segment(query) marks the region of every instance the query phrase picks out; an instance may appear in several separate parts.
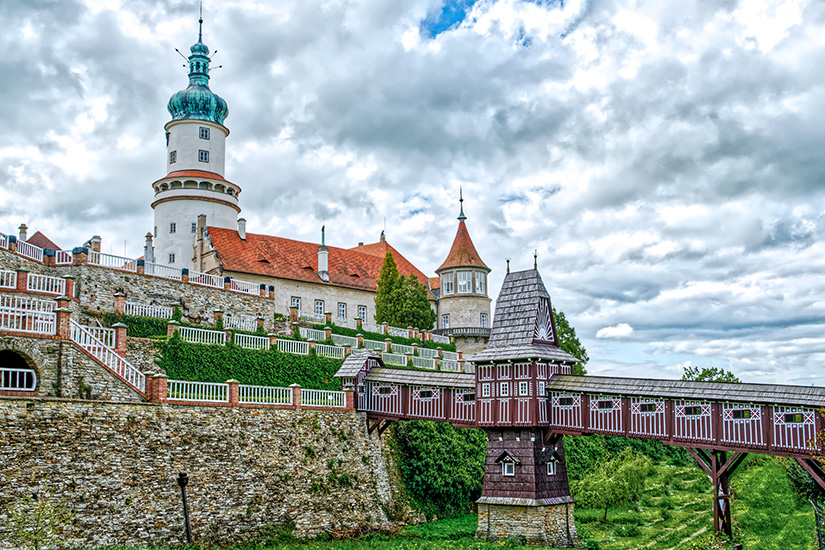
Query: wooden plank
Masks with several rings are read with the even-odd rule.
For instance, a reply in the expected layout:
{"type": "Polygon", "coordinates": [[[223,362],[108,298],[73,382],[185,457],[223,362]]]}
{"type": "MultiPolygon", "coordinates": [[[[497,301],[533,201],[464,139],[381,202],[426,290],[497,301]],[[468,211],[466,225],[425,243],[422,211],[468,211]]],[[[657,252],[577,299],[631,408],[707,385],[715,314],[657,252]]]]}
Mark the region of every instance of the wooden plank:
{"type": "Polygon", "coordinates": [[[814,459],[797,457],[796,460],[813,478],[818,485],[825,491],[825,474],[819,464],[814,459]]]}
{"type": "Polygon", "coordinates": [[[704,459],[700,456],[699,451],[692,448],[686,447],[687,451],[693,456],[702,468],[709,476],[713,477],[713,473],[708,463],[706,463],[704,459]]]}

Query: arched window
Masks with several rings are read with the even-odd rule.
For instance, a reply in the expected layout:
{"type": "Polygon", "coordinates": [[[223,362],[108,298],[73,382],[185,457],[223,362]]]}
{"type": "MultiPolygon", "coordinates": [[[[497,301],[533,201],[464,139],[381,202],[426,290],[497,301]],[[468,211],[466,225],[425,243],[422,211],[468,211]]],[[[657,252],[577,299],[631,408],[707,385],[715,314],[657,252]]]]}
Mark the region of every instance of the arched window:
{"type": "Polygon", "coordinates": [[[0,390],[9,391],[35,391],[37,384],[37,379],[36,372],[30,367],[25,358],[16,352],[11,350],[2,350],[0,353],[0,368],[0,390]]]}

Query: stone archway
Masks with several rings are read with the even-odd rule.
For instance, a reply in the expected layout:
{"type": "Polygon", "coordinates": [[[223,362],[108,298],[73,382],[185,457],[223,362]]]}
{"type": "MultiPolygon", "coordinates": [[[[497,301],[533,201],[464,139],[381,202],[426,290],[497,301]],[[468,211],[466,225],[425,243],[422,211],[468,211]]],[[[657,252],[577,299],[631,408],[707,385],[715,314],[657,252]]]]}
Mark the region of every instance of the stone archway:
{"type": "Polygon", "coordinates": [[[41,389],[49,386],[48,382],[49,374],[56,374],[57,344],[48,343],[38,340],[27,338],[6,336],[0,338],[0,367],[2,375],[0,379],[0,389],[5,392],[25,391],[26,395],[42,393],[41,389]],[[28,370],[32,374],[25,374],[28,370]],[[31,391],[32,387],[35,391],[31,391]]]}

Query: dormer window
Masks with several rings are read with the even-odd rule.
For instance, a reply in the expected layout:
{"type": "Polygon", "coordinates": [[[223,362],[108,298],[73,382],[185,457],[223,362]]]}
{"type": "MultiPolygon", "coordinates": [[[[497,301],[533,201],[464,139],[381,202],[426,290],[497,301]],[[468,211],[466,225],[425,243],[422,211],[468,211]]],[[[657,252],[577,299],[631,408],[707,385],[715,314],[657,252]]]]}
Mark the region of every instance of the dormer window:
{"type": "Polygon", "coordinates": [[[209,140],[210,138],[210,129],[207,127],[200,127],[199,130],[199,135],[200,139],[209,140]]]}
{"type": "Polygon", "coordinates": [[[515,463],[511,461],[503,461],[502,464],[502,475],[510,477],[515,475],[515,463]]]}
{"type": "Polygon", "coordinates": [[[209,161],[209,151],[203,150],[199,150],[198,157],[200,162],[208,163],[209,161]]]}

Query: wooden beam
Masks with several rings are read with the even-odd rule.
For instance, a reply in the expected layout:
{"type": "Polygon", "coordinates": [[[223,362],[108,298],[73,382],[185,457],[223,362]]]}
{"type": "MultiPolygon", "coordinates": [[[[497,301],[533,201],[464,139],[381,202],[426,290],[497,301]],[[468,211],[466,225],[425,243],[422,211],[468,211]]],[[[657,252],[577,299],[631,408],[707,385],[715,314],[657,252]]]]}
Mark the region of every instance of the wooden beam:
{"type": "Polygon", "coordinates": [[[368,435],[371,435],[375,429],[379,427],[383,420],[384,419],[378,418],[370,427],[368,424],[368,435]]]}
{"type": "Polygon", "coordinates": [[[747,455],[747,453],[735,453],[731,458],[727,460],[719,467],[717,471],[717,475],[720,476],[726,472],[730,476],[741,463],[747,455]],[[732,464],[737,463],[734,465],[732,464]]]}
{"type": "Polygon", "coordinates": [[[378,428],[378,435],[381,436],[386,429],[392,424],[392,420],[386,420],[384,424],[378,428]]]}
{"type": "Polygon", "coordinates": [[[796,458],[797,462],[810,474],[821,489],[825,490],[825,474],[817,461],[809,458],[796,458]]]}
{"type": "Polygon", "coordinates": [[[710,467],[706,461],[699,455],[698,450],[688,447],[687,450],[695,459],[698,463],[701,468],[711,477],[713,477],[713,473],[710,467]]]}

